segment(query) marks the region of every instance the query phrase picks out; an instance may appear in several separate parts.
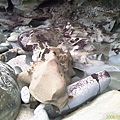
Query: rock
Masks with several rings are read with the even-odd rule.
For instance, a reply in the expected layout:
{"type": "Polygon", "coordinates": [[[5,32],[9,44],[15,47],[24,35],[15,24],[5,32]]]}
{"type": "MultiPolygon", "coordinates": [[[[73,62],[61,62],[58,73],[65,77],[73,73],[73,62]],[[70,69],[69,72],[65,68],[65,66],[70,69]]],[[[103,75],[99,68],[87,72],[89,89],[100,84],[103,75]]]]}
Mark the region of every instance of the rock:
{"type": "MultiPolygon", "coordinates": [[[[32,27],[30,26],[19,26],[15,28],[14,27],[14,31],[18,33],[20,33],[32,30],[32,27]]],[[[30,21],[30,18],[29,19],[30,21]]]]}
{"type": "Polygon", "coordinates": [[[18,40],[19,33],[13,32],[11,33],[9,38],[7,38],[7,41],[14,42],[18,40]]]}
{"type": "Polygon", "coordinates": [[[43,104],[41,104],[38,106],[37,107],[34,111],[34,117],[31,119],[29,120],[40,120],[42,117],[42,120],[50,120],[46,111],[44,108],[45,105],[43,104]]]}
{"type": "Polygon", "coordinates": [[[13,69],[8,65],[2,62],[0,62],[0,120],[4,120],[6,119],[11,120],[9,119],[14,120],[15,120],[15,119],[17,116],[19,112],[21,103],[20,94],[20,90],[18,85],[16,81],[16,77],[13,69]]]}
{"type": "Polygon", "coordinates": [[[31,109],[35,109],[40,103],[41,102],[38,102],[32,95],[30,98],[30,107],[31,109]]]}
{"type": "Polygon", "coordinates": [[[120,103],[119,99],[120,97],[120,92],[116,90],[111,90],[113,91],[110,91],[101,95],[91,102],[84,106],[79,108],[78,110],[72,113],[63,119],[61,120],[82,120],[80,119],[85,120],[98,120],[113,119],[109,117],[113,116],[113,118],[117,120],[118,119],[120,118],[119,114],[120,112],[119,108],[120,106],[119,107],[120,103]]]}
{"type": "Polygon", "coordinates": [[[38,62],[34,68],[32,75],[32,80],[29,88],[30,90],[30,92],[35,99],[43,103],[49,103],[59,107],[63,107],[67,103],[68,95],[67,96],[66,82],[64,76],[64,74],[60,66],[55,59],[53,59],[51,60],[41,64],[39,63],[38,62]]]}
{"type": "Polygon", "coordinates": [[[1,31],[0,32],[0,43],[5,42],[5,37],[1,31]]]}
{"type": "Polygon", "coordinates": [[[72,84],[71,84],[67,87],[69,98],[67,105],[64,107],[59,109],[60,112],[58,114],[56,111],[57,109],[56,108],[52,110],[50,107],[51,106],[46,105],[45,109],[46,109],[50,117],[56,117],[62,115],[67,114],[75,110],[82,105],[88,101],[90,101],[90,99],[92,99],[100,93],[104,91],[107,87],[109,84],[111,80],[109,75],[108,72],[104,71],[103,71],[93,74],[92,75],[87,77],[72,84]]]}
{"type": "Polygon", "coordinates": [[[6,47],[8,47],[10,50],[12,47],[12,45],[7,41],[0,44],[0,45],[6,47]]]}
{"type": "Polygon", "coordinates": [[[29,69],[30,65],[31,58],[25,55],[20,55],[8,61],[7,64],[11,65],[14,69],[15,66],[19,66],[22,70],[23,71],[25,71],[29,69]]]}
{"type": "MultiPolygon", "coordinates": [[[[75,9],[76,7],[80,7],[85,1],[86,0],[74,0],[74,5],[75,9]]],[[[68,0],[71,1],[73,0],[68,0]]]]}
{"type": "Polygon", "coordinates": [[[34,115],[34,110],[32,108],[31,110],[29,104],[22,104],[21,109],[16,119],[17,120],[25,120],[23,119],[28,120],[30,120],[34,115]]]}
{"type": "Polygon", "coordinates": [[[68,96],[67,97],[66,85],[70,84],[71,80],[70,82],[72,76],[76,74],[75,73],[71,65],[72,59],[69,52],[63,52],[62,49],[54,47],[50,47],[50,48],[43,49],[43,51],[38,59],[38,61],[34,62],[32,66],[31,64],[31,68],[28,72],[30,75],[31,79],[30,88],[29,86],[30,92],[35,99],[43,103],[49,103],[59,107],[60,108],[64,106],[67,102],[68,96]],[[37,92],[38,91],[40,92],[37,92]]]}
{"type": "Polygon", "coordinates": [[[2,53],[0,57],[1,57],[3,62],[7,62],[13,58],[15,58],[17,55],[17,51],[14,49],[10,49],[10,50],[3,53],[2,53]],[[3,59],[4,57],[4,61],[3,59]]]}
{"type": "Polygon", "coordinates": [[[31,79],[28,72],[26,71],[21,72],[19,75],[18,73],[17,80],[17,81],[20,87],[21,88],[25,86],[29,86],[31,82],[31,79]]]}
{"type": "Polygon", "coordinates": [[[12,69],[14,69],[16,75],[20,74],[22,71],[22,69],[18,66],[16,66],[12,69]]]}
{"type": "Polygon", "coordinates": [[[2,46],[0,44],[0,53],[2,53],[8,51],[8,47],[2,46]]]}
{"type": "Polygon", "coordinates": [[[25,32],[21,33],[18,38],[18,42],[22,49],[29,52],[34,52],[32,51],[36,48],[43,49],[48,46],[55,46],[55,47],[62,41],[61,39],[61,35],[59,31],[60,30],[50,28],[44,29],[36,29],[38,28],[31,30],[33,31],[25,32]]]}
{"type": "Polygon", "coordinates": [[[24,86],[21,90],[21,98],[24,103],[29,103],[30,97],[30,95],[29,90],[27,86],[24,86]]]}

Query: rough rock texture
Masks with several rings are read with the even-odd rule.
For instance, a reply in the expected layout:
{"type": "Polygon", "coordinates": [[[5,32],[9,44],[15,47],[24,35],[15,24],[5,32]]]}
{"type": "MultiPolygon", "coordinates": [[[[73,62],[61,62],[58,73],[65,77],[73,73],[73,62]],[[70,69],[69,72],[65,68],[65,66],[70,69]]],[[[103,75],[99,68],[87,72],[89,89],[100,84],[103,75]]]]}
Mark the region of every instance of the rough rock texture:
{"type": "Polygon", "coordinates": [[[21,46],[23,50],[31,52],[37,47],[39,47],[39,49],[42,49],[48,46],[48,45],[53,46],[57,46],[59,42],[60,43],[62,40],[60,33],[59,35],[59,30],[50,28],[46,28],[48,29],[35,29],[29,32],[24,32],[19,35],[18,40],[19,45],[21,46]]]}
{"type": "Polygon", "coordinates": [[[19,111],[21,103],[20,95],[20,91],[17,83],[16,82],[16,77],[14,71],[11,67],[4,63],[0,62],[0,120],[15,120],[16,117],[19,111]]]}
{"type": "Polygon", "coordinates": [[[31,81],[32,79],[29,89],[30,89],[30,93],[39,101],[43,103],[49,103],[54,105],[60,108],[64,107],[68,100],[67,89],[66,85],[70,83],[70,79],[74,74],[74,72],[71,66],[70,54],[64,52],[59,48],[55,48],[53,47],[49,49],[48,48],[46,49],[45,50],[39,59],[41,59],[37,61],[39,62],[34,63],[29,71],[30,77],[31,75],[31,81]]]}

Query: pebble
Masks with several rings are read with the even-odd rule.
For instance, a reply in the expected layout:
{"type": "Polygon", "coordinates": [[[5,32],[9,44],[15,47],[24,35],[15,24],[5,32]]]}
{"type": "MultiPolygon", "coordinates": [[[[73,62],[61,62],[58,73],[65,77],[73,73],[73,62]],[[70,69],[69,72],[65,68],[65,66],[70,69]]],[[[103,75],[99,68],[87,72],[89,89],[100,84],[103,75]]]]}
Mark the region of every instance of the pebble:
{"type": "Polygon", "coordinates": [[[11,44],[7,41],[0,44],[0,45],[4,47],[8,47],[9,49],[13,48],[11,44]]]}
{"type": "Polygon", "coordinates": [[[8,51],[8,47],[2,46],[0,44],[0,53],[2,53],[8,51]]]}
{"type": "Polygon", "coordinates": [[[17,51],[14,50],[16,49],[10,49],[10,50],[5,52],[1,54],[1,58],[0,59],[3,59],[4,58],[3,62],[7,62],[13,58],[15,58],[17,55],[17,51]]]}
{"type": "Polygon", "coordinates": [[[11,33],[9,38],[7,38],[7,41],[14,42],[18,40],[19,33],[13,32],[11,33]]]}
{"type": "Polygon", "coordinates": [[[44,108],[46,106],[44,104],[40,104],[34,111],[34,117],[29,120],[42,120],[40,119],[45,120],[50,120],[46,111],[44,108]]]}
{"type": "Polygon", "coordinates": [[[21,98],[23,102],[27,104],[28,102],[29,104],[30,96],[29,90],[27,86],[24,86],[21,90],[21,98]]]}

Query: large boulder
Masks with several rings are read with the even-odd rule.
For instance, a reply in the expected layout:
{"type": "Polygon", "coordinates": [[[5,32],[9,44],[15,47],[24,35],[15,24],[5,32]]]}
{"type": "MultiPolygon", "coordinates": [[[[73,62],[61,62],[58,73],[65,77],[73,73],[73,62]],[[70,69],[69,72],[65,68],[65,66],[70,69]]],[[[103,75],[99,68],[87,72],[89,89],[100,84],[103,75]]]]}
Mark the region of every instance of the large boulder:
{"type": "Polygon", "coordinates": [[[20,107],[21,104],[20,93],[19,87],[16,81],[16,77],[13,69],[8,65],[2,62],[0,62],[0,120],[15,120],[16,116],[17,117],[20,107]]]}

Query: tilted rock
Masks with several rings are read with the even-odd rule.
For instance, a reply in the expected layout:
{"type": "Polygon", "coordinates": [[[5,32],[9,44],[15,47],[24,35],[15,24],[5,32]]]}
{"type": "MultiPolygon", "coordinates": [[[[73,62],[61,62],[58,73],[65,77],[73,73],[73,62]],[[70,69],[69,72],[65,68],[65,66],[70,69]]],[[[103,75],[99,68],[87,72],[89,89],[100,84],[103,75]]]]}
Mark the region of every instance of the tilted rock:
{"type": "Polygon", "coordinates": [[[41,55],[37,62],[33,63],[33,65],[31,65],[31,69],[27,72],[30,74],[31,78],[31,83],[29,88],[30,90],[30,92],[35,99],[43,103],[47,103],[52,104],[60,108],[64,107],[68,101],[67,86],[69,83],[70,85],[70,78],[75,74],[71,66],[71,63],[72,59],[69,53],[70,52],[63,52],[62,49],[54,47],[50,47],[52,48],[46,48],[42,54],[41,52],[41,55]]]}
{"type": "Polygon", "coordinates": [[[32,80],[29,88],[30,90],[30,92],[33,96],[37,100],[43,103],[49,103],[59,107],[64,107],[67,102],[68,98],[66,86],[66,82],[64,78],[64,74],[60,66],[59,64],[58,66],[58,62],[54,59],[51,60],[40,64],[38,62],[34,68],[32,75],[32,80]]]}
{"type": "Polygon", "coordinates": [[[8,65],[2,62],[0,62],[0,120],[15,120],[15,119],[17,116],[19,112],[21,103],[20,94],[19,86],[18,85],[16,81],[16,77],[13,69],[8,65]]]}

